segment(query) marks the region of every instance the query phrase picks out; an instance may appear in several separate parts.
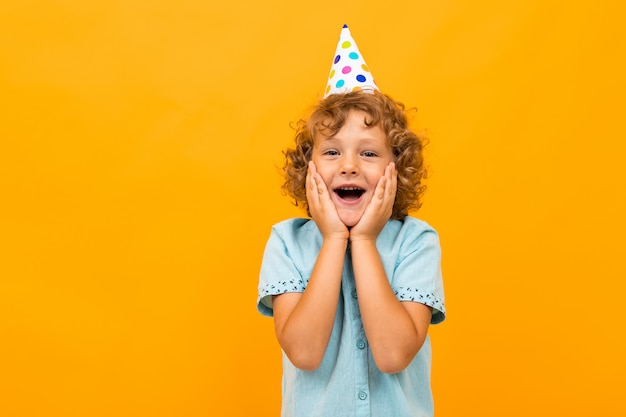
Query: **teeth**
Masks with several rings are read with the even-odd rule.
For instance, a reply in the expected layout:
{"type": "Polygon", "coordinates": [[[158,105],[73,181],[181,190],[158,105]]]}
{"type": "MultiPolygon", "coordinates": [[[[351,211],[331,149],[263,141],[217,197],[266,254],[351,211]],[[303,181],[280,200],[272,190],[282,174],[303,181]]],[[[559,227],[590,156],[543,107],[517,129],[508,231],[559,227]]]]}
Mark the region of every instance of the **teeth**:
{"type": "Polygon", "coordinates": [[[351,191],[362,190],[358,187],[340,187],[339,189],[342,190],[351,191]]]}

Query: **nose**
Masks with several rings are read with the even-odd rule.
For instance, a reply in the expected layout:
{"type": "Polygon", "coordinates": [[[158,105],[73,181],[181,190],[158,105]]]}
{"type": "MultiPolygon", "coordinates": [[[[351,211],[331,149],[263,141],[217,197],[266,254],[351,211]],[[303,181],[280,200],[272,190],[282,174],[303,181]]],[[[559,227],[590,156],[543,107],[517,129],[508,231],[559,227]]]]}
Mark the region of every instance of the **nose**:
{"type": "Polygon", "coordinates": [[[354,175],[358,174],[359,170],[359,165],[358,158],[354,156],[350,155],[345,155],[342,159],[340,169],[341,175],[354,175]]]}

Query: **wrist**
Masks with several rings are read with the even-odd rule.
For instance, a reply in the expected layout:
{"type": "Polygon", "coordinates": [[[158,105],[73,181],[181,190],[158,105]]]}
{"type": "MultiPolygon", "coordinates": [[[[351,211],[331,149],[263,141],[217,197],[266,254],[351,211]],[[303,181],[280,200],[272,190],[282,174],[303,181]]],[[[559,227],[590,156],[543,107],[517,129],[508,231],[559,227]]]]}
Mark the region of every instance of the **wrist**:
{"type": "Polygon", "coordinates": [[[364,244],[371,243],[375,244],[376,242],[377,236],[372,236],[358,235],[352,236],[354,235],[350,235],[349,240],[351,244],[359,244],[363,243],[364,244]]]}
{"type": "Polygon", "coordinates": [[[322,235],[324,243],[325,242],[347,243],[349,240],[349,234],[337,233],[335,234],[330,234],[322,235]]]}
{"type": "Polygon", "coordinates": [[[339,235],[334,235],[330,236],[323,236],[323,241],[321,246],[329,248],[334,252],[343,252],[347,249],[349,240],[347,236],[343,237],[339,235]]]}

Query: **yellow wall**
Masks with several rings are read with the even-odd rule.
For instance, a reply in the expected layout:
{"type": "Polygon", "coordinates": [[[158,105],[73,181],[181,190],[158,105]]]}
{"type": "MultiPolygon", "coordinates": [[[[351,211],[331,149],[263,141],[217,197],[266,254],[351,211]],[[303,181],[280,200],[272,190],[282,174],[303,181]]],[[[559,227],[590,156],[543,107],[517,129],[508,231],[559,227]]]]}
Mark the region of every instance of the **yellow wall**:
{"type": "Polygon", "coordinates": [[[624,339],[625,133],[624,9],[615,1],[411,1],[382,4],[366,1],[349,6],[327,1],[286,4],[277,0],[261,2],[164,1],[5,1],[0,10],[0,416],[275,416],[280,402],[280,356],[271,321],[255,313],[257,273],[270,226],[281,219],[302,214],[279,192],[281,151],[292,140],[289,124],[322,93],[341,25],[347,22],[382,90],[419,109],[414,124],[431,138],[427,156],[432,173],[421,216],[440,230],[449,319],[431,330],[434,347],[433,385],[438,416],[620,416],[626,413],[623,397],[626,343],[624,339]]]}

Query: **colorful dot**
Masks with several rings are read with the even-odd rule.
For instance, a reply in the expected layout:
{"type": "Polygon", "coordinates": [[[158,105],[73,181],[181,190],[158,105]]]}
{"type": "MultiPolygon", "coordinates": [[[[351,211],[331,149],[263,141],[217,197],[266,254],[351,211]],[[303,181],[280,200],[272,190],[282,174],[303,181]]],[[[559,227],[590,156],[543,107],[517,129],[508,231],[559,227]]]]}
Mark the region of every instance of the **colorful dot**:
{"type": "Polygon", "coordinates": [[[356,52],[352,52],[349,54],[349,58],[354,59],[358,59],[359,57],[359,56],[356,52]]]}
{"type": "Polygon", "coordinates": [[[328,94],[331,88],[331,87],[329,84],[326,88],[326,90],[325,94],[328,94]]]}
{"type": "Polygon", "coordinates": [[[341,79],[336,83],[336,87],[339,88],[343,87],[343,86],[345,83],[343,79],[341,79]]]}
{"type": "Polygon", "coordinates": [[[341,59],[340,55],[337,55],[334,60],[334,64],[336,64],[338,61],[339,63],[340,57],[341,59]]]}
{"type": "Polygon", "coordinates": [[[332,69],[330,75],[329,74],[329,79],[332,79],[334,77],[335,73],[335,69],[332,69]]]}
{"type": "Polygon", "coordinates": [[[368,68],[365,64],[362,64],[361,68],[365,71],[368,72],[370,72],[368,68]]]}
{"type": "Polygon", "coordinates": [[[358,91],[362,90],[362,88],[358,86],[354,86],[356,87],[353,87],[352,91],[358,91]]]}
{"type": "Polygon", "coordinates": [[[351,72],[352,68],[350,66],[346,66],[342,68],[342,72],[343,74],[347,74],[351,72]]]}
{"type": "Polygon", "coordinates": [[[351,46],[351,42],[349,41],[344,41],[341,46],[344,49],[346,49],[350,47],[351,46]]]}
{"type": "Polygon", "coordinates": [[[360,82],[364,82],[366,81],[366,77],[363,75],[360,74],[356,76],[356,80],[360,82]]]}

